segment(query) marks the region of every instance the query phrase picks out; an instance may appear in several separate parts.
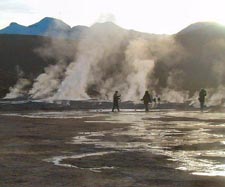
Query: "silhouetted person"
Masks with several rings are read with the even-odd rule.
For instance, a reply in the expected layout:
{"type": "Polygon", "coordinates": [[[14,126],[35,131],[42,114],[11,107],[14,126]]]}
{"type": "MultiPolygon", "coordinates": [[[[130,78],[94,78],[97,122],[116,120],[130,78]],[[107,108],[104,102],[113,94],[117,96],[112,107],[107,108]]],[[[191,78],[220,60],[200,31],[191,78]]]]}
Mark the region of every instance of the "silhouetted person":
{"type": "Polygon", "coordinates": [[[157,96],[157,100],[159,105],[160,105],[161,100],[160,96],[157,96]]]}
{"type": "Polygon", "coordinates": [[[203,112],[205,100],[205,98],[207,94],[206,90],[202,88],[199,93],[199,99],[198,97],[200,104],[200,108],[202,112],[203,112]]]}
{"type": "Polygon", "coordinates": [[[118,112],[120,111],[119,108],[119,103],[121,95],[118,95],[118,91],[115,91],[114,95],[113,96],[113,105],[112,112],[114,112],[114,109],[117,108],[118,112]]]}
{"type": "Polygon", "coordinates": [[[145,107],[145,111],[149,111],[148,104],[152,102],[152,99],[148,91],[145,91],[145,93],[142,99],[141,99],[144,103],[145,107]]]}
{"type": "Polygon", "coordinates": [[[155,97],[153,98],[154,108],[157,107],[157,98],[155,97]]]}

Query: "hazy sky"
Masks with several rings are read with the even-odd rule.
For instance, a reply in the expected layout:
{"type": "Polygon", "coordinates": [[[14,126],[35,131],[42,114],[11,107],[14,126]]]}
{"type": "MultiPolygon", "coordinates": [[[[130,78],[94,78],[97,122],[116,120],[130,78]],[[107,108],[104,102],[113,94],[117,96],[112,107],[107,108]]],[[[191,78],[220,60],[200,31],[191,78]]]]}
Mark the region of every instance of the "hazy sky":
{"type": "Polygon", "coordinates": [[[0,29],[9,25],[10,22],[15,22],[27,26],[36,22],[45,17],[54,17],[62,20],[71,26],[81,25],[85,25],[89,26],[98,21],[112,21],[124,28],[137,30],[140,31],[152,33],[159,33],[172,34],[177,32],[192,23],[202,21],[215,21],[225,25],[225,0],[0,0],[0,29]]]}

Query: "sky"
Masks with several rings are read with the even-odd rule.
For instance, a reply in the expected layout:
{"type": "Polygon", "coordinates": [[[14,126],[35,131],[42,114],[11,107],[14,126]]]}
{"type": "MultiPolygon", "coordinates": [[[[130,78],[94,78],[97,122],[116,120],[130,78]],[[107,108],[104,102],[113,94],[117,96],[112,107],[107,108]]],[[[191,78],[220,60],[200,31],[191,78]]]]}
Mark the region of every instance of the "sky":
{"type": "Polygon", "coordinates": [[[60,19],[72,27],[78,25],[83,25],[90,26],[96,22],[111,21],[124,28],[128,29],[132,29],[143,32],[159,34],[173,34],[181,30],[191,24],[196,22],[209,21],[217,22],[221,24],[225,25],[225,0],[0,0],[0,29],[1,29],[7,26],[13,21],[26,26],[36,23],[45,17],[52,17],[60,19]]]}

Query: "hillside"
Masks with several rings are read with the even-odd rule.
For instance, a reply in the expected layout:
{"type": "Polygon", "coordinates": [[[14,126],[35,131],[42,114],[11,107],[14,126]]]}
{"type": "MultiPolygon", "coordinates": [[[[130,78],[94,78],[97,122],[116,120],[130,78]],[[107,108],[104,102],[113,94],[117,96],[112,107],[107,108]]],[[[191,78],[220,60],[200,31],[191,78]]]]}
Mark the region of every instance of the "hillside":
{"type": "MultiPolygon", "coordinates": [[[[32,91],[27,93],[41,96],[38,92],[43,92],[43,96],[51,96],[55,94],[61,99],[68,97],[72,99],[81,96],[79,95],[95,98],[109,98],[113,90],[122,88],[122,95],[128,95],[126,99],[139,98],[145,88],[155,91],[160,94],[169,89],[184,92],[188,91],[191,96],[202,87],[215,89],[225,84],[225,28],[219,24],[213,23],[196,23],[189,26],[172,36],[143,33],[136,31],[124,29],[112,23],[109,22],[105,23],[97,23],[90,27],[78,26],[69,29],[69,33],[70,39],[68,39],[39,36],[7,34],[7,35],[0,34],[0,68],[1,76],[0,81],[1,85],[0,96],[3,97],[8,91],[10,86],[13,86],[19,78],[25,78],[37,84],[33,85],[32,91]],[[58,64],[55,66],[48,66],[51,64],[58,64]]],[[[23,27],[16,24],[12,24],[19,32],[23,27]]],[[[69,28],[60,22],[66,30],[69,28]]],[[[31,26],[40,28],[39,24],[31,26]]],[[[46,23],[50,20],[45,19],[46,23]]]]}
{"type": "MultiPolygon", "coordinates": [[[[41,49],[46,45],[51,43],[52,41],[50,38],[38,36],[20,35],[0,35],[0,70],[1,74],[0,79],[0,97],[3,97],[7,93],[10,86],[13,86],[20,77],[27,78],[31,80],[35,78],[41,73],[43,73],[45,67],[46,67],[50,64],[54,64],[59,60],[52,56],[45,56],[40,54],[36,49],[41,49]]],[[[64,39],[59,41],[62,45],[68,43],[64,39]]]]}
{"type": "Polygon", "coordinates": [[[182,30],[176,34],[176,38],[182,45],[187,47],[187,48],[193,52],[198,52],[208,43],[214,40],[223,39],[224,39],[225,35],[225,27],[217,23],[211,22],[199,22],[190,25],[182,30]]]}
{"type": "Polygon", "coordinates": [[[221,85],[225,84],[225,40],[225,27],[220,25],[216,23],[204,22],[199,22],[191,25],[185,28],[176,34],[174,36],[176,43],[179,47],[178,48],[162,58],[160,58],[156,64],[155,71],[155,78],[159,80],[159,86],[164,87],[168,87],[168,83],[169,81],[173,80],[169,87],[184,90],[189,90],[192,94],[197,91],[202,87],[211,88],[216,88],[221,85]]]}
{"type": "Polygon", "coordinates": [[[72,28],[68,25],[62,21],[58,19],[49,17],[44,18],[38,22],[28,26],[24,26],[14,22],[12,24],[11,22],[9,26],[0,30],[0,34],[11,34],[18,35],[16,34],[25,35],[44,36],[55,38],[70,38],[74,39],[75,38],[79,38],[81,32],[85,31],[89,27],[81,26],[76,26],[72,28]]]}

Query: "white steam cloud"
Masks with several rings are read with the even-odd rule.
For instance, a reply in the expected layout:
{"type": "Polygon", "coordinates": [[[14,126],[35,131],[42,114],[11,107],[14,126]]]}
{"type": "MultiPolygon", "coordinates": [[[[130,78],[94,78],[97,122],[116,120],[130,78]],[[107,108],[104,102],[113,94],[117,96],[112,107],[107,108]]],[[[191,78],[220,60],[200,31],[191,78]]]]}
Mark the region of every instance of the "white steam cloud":
{"type": "Polygon", "coordinates": [[[31,81],[25,78],[24,77],[24,73],[22,69],[17,65],[15,68],[15,71],[17,75],[18,80],[17,81],[15,85],[9,88],[9,94],[8,92],[4,98],[5,99],[10,99],[20,97],[24,97],[22,96],[26,95],[30,85],[31,85],[31,81]]]}
{"type": "Polygon", "coordinates": [[[81,99],[88,99],[89,97],[86,91],[88,86],[88,83],[95,79],[99,76],[93,72],[93,69],[101,69],[103,65],[109,62],[103,60],[102,63],[99,63],[101,60],[109,56],[119,49],[120,45],[124,38],[124,34],[121,30],[117,28],[111,27],[111,23],[107,23],[110,24],[106,28],[102,29],[101,25],[97,24],[92,27],[92,31],[81,40],[78,47],[77,57],[75,61],[70,64],[67,68],[66,72],[66,76],[60,85],[58,90],[53,97],[55,99],[68,99],[72,100],[81,99]]]}
{"type": "MultiPolygon", "coordinates": [[[[208,92],[206,101],[208,105],[217,105],[224,104],[225,89],[222,85],[224,81],[224,58],[225,40],[220,39],[211,41],[202,46],[198,46],[194,51],[189,45],[191,43],[182,43],[172,36],[162,35],[153,35],[125,30],[117,26],[110,22],[105,23],[98,23],[89,28],[83,33],[81,32],[80,38],[72,41],[53,40],[42,47],[36,50],[43,58],[56,59],[57,63],[49,66],[45,68],[44,72],[35,79],[31,89],[27,93],[25,91],[29,81],[24,79],[19,79],[16,85],[10,89],[10,93],[6,97],[16,97],[27,94],[34,98],[61,100],[79,100],[92,98],[103,99],[110,99],[117,89],[121,95],[123,101],[127,100],[140,101],[146,89],[155,95],[160,95],[162,100],[170,102],[183,103],[187,101],[192,101],[193,106],[198,105],[198,91],[205,83],[205,88],[208,92]]],[[[113,17],[102,16],[102,19],[113,19],[113,17]]]]}
{"type": "Polygon", "coordinates": [[[41,98],[47,98],[51,96],[58,88],[64,75],[65,67],[66,69],[66,64],[64,63],[59,63],[55,65],[51,65],[46,68],[45,69],[45,73],[42,74],[38,76],[35,80],[32,88],[29,92],[29,94],[32,98],[36,99],[41,98]]]}
{"type": "Polygon", "coordinates": [[[14,98],[21,97],[27,94],[27,92],[26,87],[30,86],[31,82],[30,80],[23,78],[19,78],[15,85],[14,86],[9,88],[9,93],[5,95],[7,96],[3,97],[6,99],[10,99],[14,98]]]}
{"type": "Polygon", "coordinates": [[[127,100],[136,100],[142,98],[143,92],[147,89],[148,81],[147,77],[154,67],[154,58],[150,56],[149,55],[148,46],[148,42],[145,40],[141,39],[137,39],[130,42],[129,46],[128,46],[125,55],[126,53],[126,61],[130,64],[133,69],[129,75],[127,76],[128,90],[125,90],[124,95],[125,95],[124,99],[127,100]]]}

